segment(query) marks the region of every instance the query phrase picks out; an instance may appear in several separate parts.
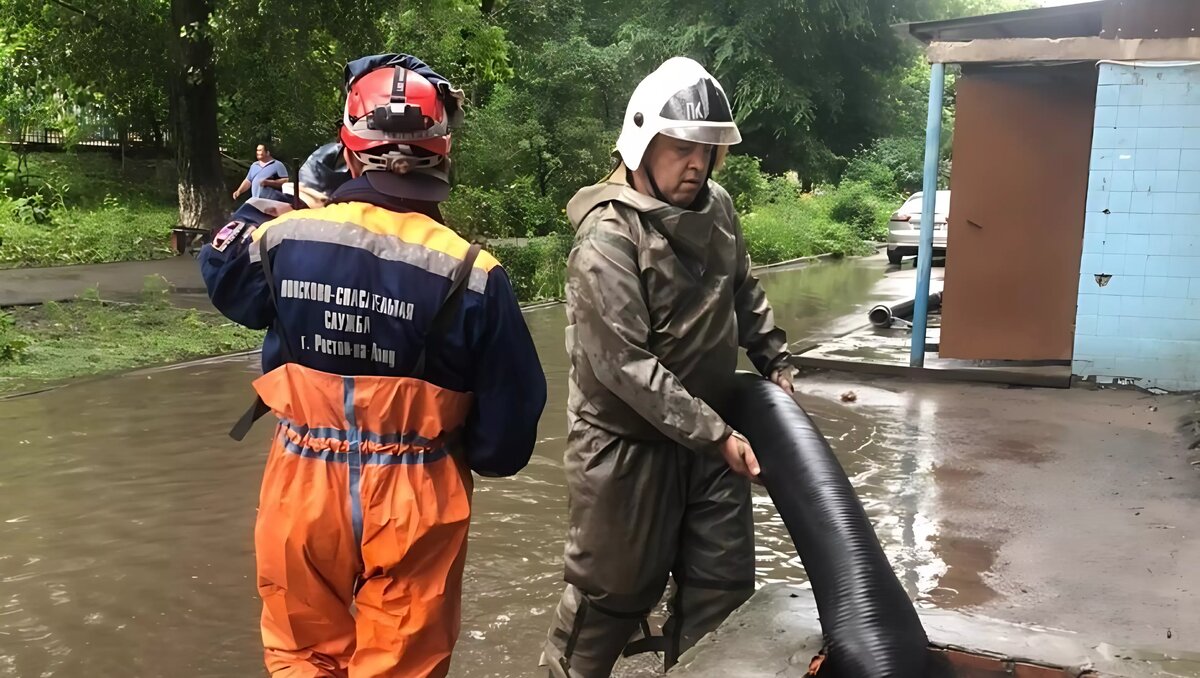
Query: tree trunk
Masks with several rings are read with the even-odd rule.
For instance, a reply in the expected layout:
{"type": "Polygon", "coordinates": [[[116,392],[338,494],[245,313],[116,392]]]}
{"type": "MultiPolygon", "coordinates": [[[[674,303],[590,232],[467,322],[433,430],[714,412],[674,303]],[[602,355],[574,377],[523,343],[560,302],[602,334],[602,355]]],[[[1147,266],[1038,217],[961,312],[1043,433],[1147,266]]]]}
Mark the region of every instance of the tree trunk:
{"type": "Polygon", "coordinates": [[[544,151],[539,149],[538,154],[537,173],[537,178],[539,190],[539,194],[543,197],[547,196],[548,182],[548,170],[546,166],[544,151]]]}
{"type": "Polygon", "coordinates": [[[214,0],[171,0],[170,41],[175,72],[171,82],[170,100],[178,176],[178,190],[181,227],[211,229],[221,226],[226,215],[225,191],[219,155],[217,116],[217,96],[209,21],[214,0]]]}

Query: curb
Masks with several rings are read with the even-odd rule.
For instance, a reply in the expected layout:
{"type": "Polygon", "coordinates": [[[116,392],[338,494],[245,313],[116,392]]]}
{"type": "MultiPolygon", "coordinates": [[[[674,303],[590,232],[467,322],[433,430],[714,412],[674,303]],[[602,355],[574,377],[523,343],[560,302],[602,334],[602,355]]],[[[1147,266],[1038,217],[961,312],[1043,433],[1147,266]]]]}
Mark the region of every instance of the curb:
{"type": "Polygon", "coordinates": [[[553,299],[534,302],[530,302],[526,304],[521,304],[520,306],[522,313],[538,310],[555,306],[565,304],[565,299],[553,299]]]}
{"type": "Polygon", "coordinates": [[[780,269],[795,267],[799,267],[812,264],[844,259],[860,258],[862,257],[847,257],[843,255],[833,254],[826,254],[804,257],[767,264],[760,265],[752,267],[751,272],[770,271],[780,269]]]}
{"type": "Polygon", "coordinates": [[[872,254],[845,256],[847,255],[828,253],[767,264],[758,265],[751,268],[751,272],[768,271],[792,267],[798,267],[815,263],[824,263],[832,261],[863,259],[878,255],[886,249],[886,243],[870,243],[873,250],[872,254]]]}

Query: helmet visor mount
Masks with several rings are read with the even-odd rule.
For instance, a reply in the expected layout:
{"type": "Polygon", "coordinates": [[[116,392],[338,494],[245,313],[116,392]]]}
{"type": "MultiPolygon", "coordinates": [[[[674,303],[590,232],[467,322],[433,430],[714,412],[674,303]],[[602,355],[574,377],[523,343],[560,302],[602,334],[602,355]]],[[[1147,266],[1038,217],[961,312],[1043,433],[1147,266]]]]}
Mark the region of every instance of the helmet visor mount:
{"type": "Polygon", "coordinates": [[[372,111],[368,123],[369,129],[395,134],[422,132],[428,130],[432,125],[432,121],[424,116],[420,105],[406,103],[408,70],[398,67],[393,69],[392,89],[389,104],[376,106],[372,111]]]}
{"type": "Polygon", "coordinates": [[[448,163],[448,159],[442,156],[434,154],[417,154],[411,147],[403,146],[398,146],[393,150],[381,153],[353,151],[354,155],[364,167],[364,171],[384,171],[402,175],[415,170],[432,170],[448,163]]]}
{"type": "Polygon", "coordinates": [[[420,105],[401,103],[390,103],[374,108],[368,121],[368,129],[381,131],[385,133],[396,134],[423,132],[429,129],[433,122],[424,115],[420,105]]]}

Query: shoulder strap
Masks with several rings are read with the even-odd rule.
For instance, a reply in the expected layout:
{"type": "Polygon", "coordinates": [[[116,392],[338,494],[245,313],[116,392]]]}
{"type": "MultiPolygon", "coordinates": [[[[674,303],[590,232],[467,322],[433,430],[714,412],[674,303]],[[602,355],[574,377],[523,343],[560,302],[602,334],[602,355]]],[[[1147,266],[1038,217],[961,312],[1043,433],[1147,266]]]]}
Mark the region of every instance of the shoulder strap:
{"type": "Polygon", "coordinates": [[[244,439],[256,421],[267,414],[270,410],[261,398],[256,396],[255,400],[234,425],[229,432],[229,436],[236,441],[240,442],[244,439]]]}
{"type": "Polygon", "coordinates": [[[479,244],[472,244],[460,264],[454,272],[449,290],[434,317],[427,332],[414,368],[413,377],[424,379],[428,349],[432,345],[442,345],[444,336],[456,316],[466,289],[476,260],[481,248],[479,244]]]}
{"type": "MultiPolygon", "coordinates": [[[[277,294],[275,290],[275,282],[265,237],[260,237],[257,246],[259,251],[264,277],[275,313],[274,326],[278,333],[285,361],[293,363],[297,362],[293,353],[279,313],[279,307],[277,294]]],[[[256,396],[255,400],[235,424],[229,433],[230,437],[237,441],[243,440],[255,422],[270,411],[261,398],[256,396]]]]}
{"type": "Polygon", "coordinates": [[[265,232],[257,244],[265,280],[269,293],[272,305],[275,311],[275,320],[274,325],[279,335],[285,360],[292,363],[298,362],[293,354],[290,342],[282,322],[276,289],[276,282],[273,273],[268,249],[266,245],[265,232]]]}

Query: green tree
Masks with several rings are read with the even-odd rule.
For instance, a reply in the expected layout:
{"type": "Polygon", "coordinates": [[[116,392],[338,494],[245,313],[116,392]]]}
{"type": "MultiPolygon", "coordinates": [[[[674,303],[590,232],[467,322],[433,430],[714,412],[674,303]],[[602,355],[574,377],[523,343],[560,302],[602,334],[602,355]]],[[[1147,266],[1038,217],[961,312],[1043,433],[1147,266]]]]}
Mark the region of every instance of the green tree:
{"type": "MultiPolygon", "coordinates": [[[[900,21],[937,19],[1027,7],[1031,0],[643,0],[413,0],[391,5],[363,0],[0,0],[0,115],[10,134],[34,122],[79,128],[82,112],[98,112],[124,137],[172,144],[178,158],[182,223],[199,226],[220,219],[225,193],[216,159],[219,145],[241,156],[256,142],[272,140],[283,158],[302,156],[334,134],[341,116],[342,70],[345,61],[371,52],[396,51],[418,55],[468,92],[467,126],[455,138],[455,175],[461,197],[451,211],[480,233],[536,234],[563,229],[562,207],[576,189],[600,178],[608,169],[629,93],[638,81],[667,57],[682,54],[698,58],[715,73],[732,95],[745,142],[738,152],[759,157],[765,172],[796,171],[804,186],[836,179],[848,166],[863,182],[890,175],[899,190],[908,188],[924,125],[929,70],[914,49],[903,44],[890,25],[900,21]]],[[[953,79],[947,84],[947,125],[952,129],[953,79]]]]}
{"type": "Polygon", "coordinates": [[[180,223],[198,228],[217,225],[224,207],[216,128],[216,84],[213,72],[211,17],[213,0],[97,0],[79,6],[65,0],[7,0],[0,4],[0,23],[4,35],[21,35],[21,60],[33,68],[23,69],[5,89],[32,85],[43,106],[53,105],[60,111],[83,107],[100,111],[113,121],[122,140],[132,131],[145,139],[161,139],[161,131],[170,116],[179,171],[180,223]]]}
{"type": "Polygon", "coordinates": [[[456,145],[458,180],[472,188],[460,200],[472,203],[487,214],[491,225],[476,222],[471,226],[509,235],[539,235],[566,228],[562,207],[577,189],[600,179],[610,166],[610,159],[627,98],[637,77],[627,66],[628,51],[626,43],[594,44],[583,27],[590,24],[577,0],[512,0],[495,4],[487,18],[501,28],[508,40],[511,75],[507,82],[491,84],[475,95],[477,106],[469,112],[467,126],[456,145]]]}
{"type": "Polygon", "coordinates": [[[14,106],[7,108],[10,125],[21,126],[19,110],[24,109],[27,122],[36,118],[40,126],[70,127],[76,122],[70,114],[78,110],[94,112],[108,119],[122,141],[132,132],[146,139],[160,140],[165,118],[165,88],[167,80],[166,23],[161,4],[154,0],[97,0],[80,7],[64,0],[0,0],[0,55],[6,62],[0,72],[0,89],[7,91],[14,106]]]}
{"type": "Polygon", "coordinates": [[[212,22],[217,78],[221,85],[219,116],[222,143],[236,155],[245,155],[258,143],[273,143],[280,158],[304,157],[315,147],[332,139],[341,118],[343,65],[348,61],[369,52],[383,52],[383,21],[379,16],[380,6],[363,0],[292,1],[276,0],[219,0],[212,22]]]}
{"type": "Polygon", "coordinates": [[[761,157],[765,169],[776,172],[794,168],[807,181],[829,179],[839,170],[839,159],[883,132],[887,122],[876,104],[887,81],[882,76],[902,63],[904,52],[889,24],[896,18],[891,3],[880,0],[824,0],[802,3],[773,0],[703,0],[685,3],[674,0],[650,0],[644,10],[628,20],[623,33],[632,42],[637,71],[646,71],[668,56],[679,54],[692,56],[708,66],[732,94],[736,113],[746,141],[742,151],[761,157]]]}
{"type": "Polygon", "coordinates": [[[416,55],[431,65],[441,74],[466,91],[472,104],[479,105],[488,91],[497,84],[511,78],[511,46],[503,27],[492,22],[484,13],[479,3],[462,0],[417,0],[403,3],[399,11],[383,14],[380,19],[388,50],[416,55]]]}
{"type": "Polygon", "coordinates": [[[175,76],[171,79],[170,98],[179,186],[180,223],[185,227],[209,229],[218,226],[226,216],[226,202],[220,162],[217,120],[217,95],[212,34],[210,24],[213,0],[171,0],[170,15],[170,41],[175,76]]]}
{"type": "Polygon", "coordinates": [[[27,146],[23,141],[38,123],[43,123],[49,116],[52,91],[50,84],[37,76],[40,66],[36,55],[31,52],[28,46],[33,29],[32,25],[0,27],[0,66],[0,126],[9,138],[21,141],[17,146],[19,157],[13,170],[18,174],[5,184],[15,186],[20,173],[23,169],[27,146]]]}

